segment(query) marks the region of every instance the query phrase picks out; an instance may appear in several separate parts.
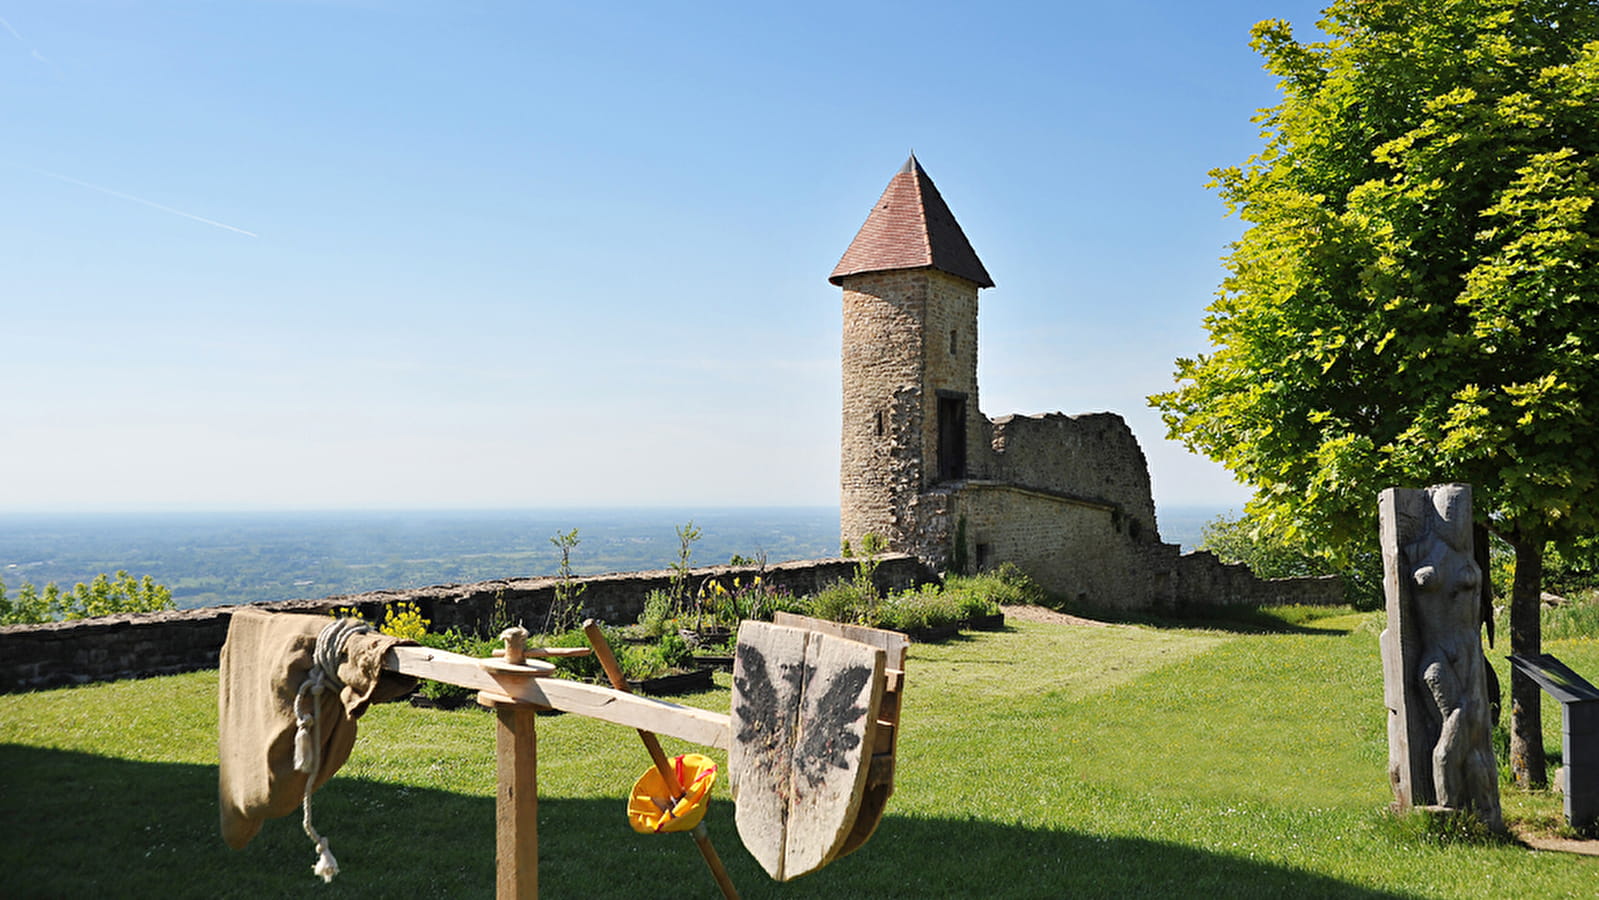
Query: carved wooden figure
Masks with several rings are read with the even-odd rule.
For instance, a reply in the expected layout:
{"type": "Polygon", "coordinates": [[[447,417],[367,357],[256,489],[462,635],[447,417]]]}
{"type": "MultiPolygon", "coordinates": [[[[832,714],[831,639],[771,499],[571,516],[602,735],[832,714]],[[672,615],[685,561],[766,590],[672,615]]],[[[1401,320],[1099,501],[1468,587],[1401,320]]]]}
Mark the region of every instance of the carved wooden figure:
{"type": "Polygon", "coordinates": [[[1482,648],[1481,572],[1473,554],[1470,486],[1450,483],[1421,490],[1387,489],[1379,501],[1388,627],[1380,638],[1389,716],[1390,776],[1399,808],[1436,805],[1452,809],[1473,810],[1493,829],[1503,830],[1492,746],[1488,666],[1482,648]]]}

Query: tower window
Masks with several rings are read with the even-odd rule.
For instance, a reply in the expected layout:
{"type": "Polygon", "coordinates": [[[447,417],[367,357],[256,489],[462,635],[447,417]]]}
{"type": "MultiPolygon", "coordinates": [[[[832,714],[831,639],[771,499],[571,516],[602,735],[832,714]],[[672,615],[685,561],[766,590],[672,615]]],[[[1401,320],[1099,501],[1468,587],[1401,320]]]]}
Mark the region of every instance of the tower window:
{"type": "Polygon", "coordinates": [[[875,414],[875,432],[878,437],[884,436],[884,419],[882,411],[878,410],[875,414]]]}
{"type": "Polygon", "coordinates": [[[949,351],[953,356],[957,351],[957,330],[951,329],[949,336],[949,351]]]}
{"type": "Polygon", "coordinates": [[[937,400],[938,470],[938,481],[951,481],[966,479],[966,411],[964,395],[949,393],[940,391],[937,400]]]}

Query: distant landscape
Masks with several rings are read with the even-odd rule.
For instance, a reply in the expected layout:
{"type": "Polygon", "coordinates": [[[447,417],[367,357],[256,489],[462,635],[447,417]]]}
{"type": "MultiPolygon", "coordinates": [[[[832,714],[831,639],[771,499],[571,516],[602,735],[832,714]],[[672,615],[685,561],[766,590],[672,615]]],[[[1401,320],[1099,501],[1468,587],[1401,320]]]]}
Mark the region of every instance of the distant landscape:
{"type": "MultiPolygon", "coordinates": [[[[838,555],[838,510],[832,507],[679,510],[658,508],[503,511],[392,511],[100,514],[0,514],[0,582],[13,591],[23,582],[69,586],[103,572],[148,575],[171,588],[179,608],[329,596],[369,591],[553,574],[559,561],[549,537],[577,528],[580,542],[571,560],[575,571],[583,575],[665,568],[677,558],[679,543],[674,529],[692,520],[703,536],[693,547],[693,565],[726,564],[734,554],[752,558],[763,552],[770,563],[838,555]]],[[[1200,507],[1178,507],[1159,511],[1162,539],[1192,549],[1206,524],[1223,510],[1200,507]]]]}

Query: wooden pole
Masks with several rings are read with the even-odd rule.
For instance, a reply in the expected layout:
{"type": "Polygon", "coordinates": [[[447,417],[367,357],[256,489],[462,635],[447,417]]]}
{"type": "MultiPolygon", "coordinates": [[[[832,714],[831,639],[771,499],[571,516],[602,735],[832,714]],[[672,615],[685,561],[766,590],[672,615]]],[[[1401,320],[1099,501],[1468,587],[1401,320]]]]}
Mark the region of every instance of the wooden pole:
{"type": "MultiPolygon", "coordinates": [[[[583,622],[584,632],[612,685],[619,691],[629,692],[630,688],[599,625],[593,619],[583,622]]],[[[729,900],[737,900],[739,895],[711,842],[703,821],[689,831],[723,894],[729,900]]],[[[669,760],[654,733],[643,729],[637,730],[657,769],[661,773],[675,800],[683,796],[684,791],[669,760]]]]}
{"type": "Polygon", "coordinates": [[[538,893],[538,859],[536,749],[536,708],[528,704],[491,701],[497,715],[496,900],[536,900],[538,893]]]}

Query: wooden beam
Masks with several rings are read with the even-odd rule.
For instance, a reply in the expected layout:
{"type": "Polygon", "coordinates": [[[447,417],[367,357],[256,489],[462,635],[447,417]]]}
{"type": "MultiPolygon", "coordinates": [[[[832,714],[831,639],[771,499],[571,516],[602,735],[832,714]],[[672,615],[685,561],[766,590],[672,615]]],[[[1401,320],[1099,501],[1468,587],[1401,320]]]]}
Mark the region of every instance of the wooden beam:
{"type": "Polygon", "coordinates": [[[557,678],[537,677],[554,669],[551,664],[528,660],[529,672],[509,671],[504,661],[481,660],[450,652],[421,647],[403,646],[390,649],[383,664],[386,669],[499,695],[518,702],[569,712],[617,724],[673,736],[695,743],[726,749],[730,746],[728,715],[625,693],[612,688],[557,678]]]}

